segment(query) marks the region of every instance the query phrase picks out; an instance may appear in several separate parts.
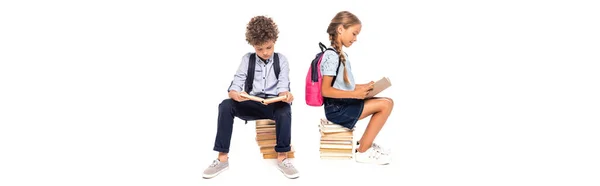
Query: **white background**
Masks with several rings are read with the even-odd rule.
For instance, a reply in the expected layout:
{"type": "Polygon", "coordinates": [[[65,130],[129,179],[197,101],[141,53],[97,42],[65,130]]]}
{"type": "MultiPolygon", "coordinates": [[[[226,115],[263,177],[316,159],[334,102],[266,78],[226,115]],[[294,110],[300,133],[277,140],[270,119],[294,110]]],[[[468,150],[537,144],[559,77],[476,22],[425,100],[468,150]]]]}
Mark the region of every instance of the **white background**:
{"type": "MultiPolygon", "coordinates": [[[[396,185],[599,185],[600,109],[600,25],[599,6],[591,1],[392,1],[311,1],[293,2],[273,1],[195,1],[122,1],[1,1],[0,10],[0,185],[232,185],[236,182],[270,185],[293,184],[371,184],[375,181],[392,181],[396,185]],[[362,83],[388,75],[394,86],[381,94],[395,99],[395,109],[376,141],[394,151],[394,162],[387,166],[364,165],[349,161],[321,161],[318,156],[318,119],[323,116],[322,108],[306,106],[304,102],[304,80],[308,66],[318,49],[318,42],[327,42],[326,27],[333,16],[340,10],[350,10],[364,22],[362,32],[353,46],[347,49],[358,82],[362,83]],[[254,141],[253,124],[236,120],[232,142],[230,169],[212,180],[201,179],[202,172],[217,155],[212,150],[216,129],[218,103],[227,97],[226,90],[243,55],[253,50],[244,40],[245,25],[254,15],[269,15],[277,22],[281,33],[275,49],[290,59],[292,90],[294,94],[292,143],[297,149],[295,164],[301,173],[300,179],[289,180],[279,173],[271,161],[262,160],[254,141]]],[[[359,138],[369,118],[359,122],[355,138],[359,138]]]]}

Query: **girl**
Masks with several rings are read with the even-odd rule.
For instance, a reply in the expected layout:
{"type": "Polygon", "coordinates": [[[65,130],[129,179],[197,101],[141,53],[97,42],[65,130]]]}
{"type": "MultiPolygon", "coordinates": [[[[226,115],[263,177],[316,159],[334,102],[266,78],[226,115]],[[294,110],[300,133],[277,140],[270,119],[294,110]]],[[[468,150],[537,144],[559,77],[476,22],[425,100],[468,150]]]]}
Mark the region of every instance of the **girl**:
{"type": "Polygon", "coordinates": [[[393,108],[393,100],[389,98],[371,98],[365,99],[366,96],[373,87],[373,81],[366,84],[355,84],[349,59],[342,49],[344,47],[348,48],[356,41],[357,37],[361,30],[361,21],[354,15],[347,11],[343,11],[336,14],[327,28],[332,47],[335,51],[329,50],[325,52],[321,62],[321,72],[323,76],[322,83],[322,94],[324,98],[324,107],[326,118],[330,121],[350,129],[353,129],[358,120],[372,116],[367,127],[361,138],[357,143],[358,146],[355,151],[355,161],[364,163],[387,164],[391,162],[391,155],[389,151],[384,149],[373,142],[378,133],[385,123],[393,108]]]}

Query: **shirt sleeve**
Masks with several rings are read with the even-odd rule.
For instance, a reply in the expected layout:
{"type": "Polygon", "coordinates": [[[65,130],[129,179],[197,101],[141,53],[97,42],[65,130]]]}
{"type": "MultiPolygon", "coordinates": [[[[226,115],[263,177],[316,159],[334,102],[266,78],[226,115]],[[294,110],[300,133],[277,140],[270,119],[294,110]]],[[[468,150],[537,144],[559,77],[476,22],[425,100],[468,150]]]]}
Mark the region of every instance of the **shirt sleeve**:
{"type": "Polygon", "coordinates": [[[249,56],[250,54],[249,53],[243,56],[240,64],[235,74],[232,82],[228,90],[229,91],[234,90],[238,92],[241,92],[243,89],[245,81],[247,77],[247,72],[249,60],[249,56]]]}
{"type": "Polygon", "coordinates": [[[321,74],[325,76],[325,75],[330,76],[336,76],[336,73],[339,67],[338,65],[339,61],[339,58],[336,52],[332,51],[327,51],[322,55],[324,55],[320,64],[321,74]]]}
{"type": "Polygon", "coordinates": [[[289,74],[290,70],[289,67],[289,63],[286,57],[280,53],[278,54],[280,61],[279,59],[280,65],[280,70],[279,79],[277,85],[277,94],[281,93],[282,92],[290,91],[290,86],[289,88],[290,82],[289,74]]]}

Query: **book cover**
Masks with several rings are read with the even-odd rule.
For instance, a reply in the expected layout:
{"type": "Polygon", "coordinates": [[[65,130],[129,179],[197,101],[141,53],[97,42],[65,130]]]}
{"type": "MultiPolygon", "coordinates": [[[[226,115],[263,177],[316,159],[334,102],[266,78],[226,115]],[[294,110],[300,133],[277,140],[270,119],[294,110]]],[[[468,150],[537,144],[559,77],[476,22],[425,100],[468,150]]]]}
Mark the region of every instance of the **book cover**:
{"type": "Polygon", "coordinates": [[[391,82],[388,77],[384,77],[374,83],[374,88],[370,91],[366,97],[367,98],[371,98],[375,96],[391,86],[392,85],[391,82]]]}

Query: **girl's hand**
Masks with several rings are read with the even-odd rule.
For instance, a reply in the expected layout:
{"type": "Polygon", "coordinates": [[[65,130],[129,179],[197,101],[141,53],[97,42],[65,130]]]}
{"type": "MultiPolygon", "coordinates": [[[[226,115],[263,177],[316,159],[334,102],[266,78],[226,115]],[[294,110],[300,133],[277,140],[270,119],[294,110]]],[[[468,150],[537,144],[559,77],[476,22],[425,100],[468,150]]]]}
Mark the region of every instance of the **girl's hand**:
{"type": "Polygon", "coordinates": [[[373,88],[373,83],[368,83],[370,84],[359,86],[357,86],[354,91],[355,96],[354,97],[358,99],[365,99],[366,97],[373,88]]]}
{"type": "Polygon", "coordinates": [[[368,82],[370,83],[362,84],[357,84],[356,87],[371,86],[373,86],[375,82],[373,81],[368,82]]]}
{"type": "Polygon", "coordinates": [[[367,85],[369,88],[369,90],[373,90],[374,88],[374,86],[375,82],[373,81],[369,82],[367,85]]]}

